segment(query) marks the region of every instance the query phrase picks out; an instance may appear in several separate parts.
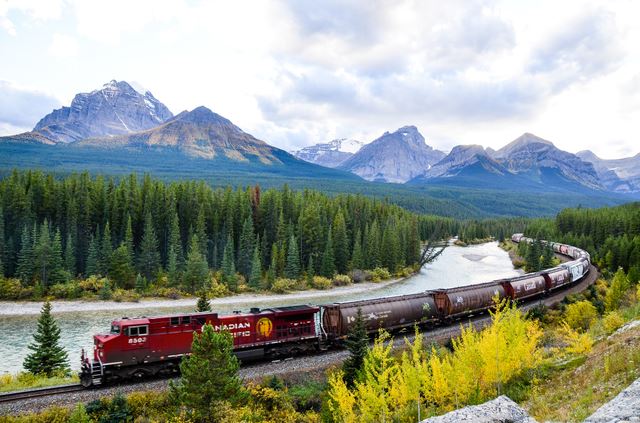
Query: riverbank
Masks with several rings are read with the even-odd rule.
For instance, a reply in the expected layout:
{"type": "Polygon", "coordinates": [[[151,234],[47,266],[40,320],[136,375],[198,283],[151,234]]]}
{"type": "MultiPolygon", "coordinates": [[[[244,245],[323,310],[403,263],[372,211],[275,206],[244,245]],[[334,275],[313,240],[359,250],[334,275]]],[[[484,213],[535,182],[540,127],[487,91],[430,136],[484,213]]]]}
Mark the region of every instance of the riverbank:
{"type": "Polygon", "coordinates": [[[509,257],[515,269],[521,269],[526,263],[523,257],[519,256],[517,253],[517,245],[510,240],[506,240],[499,243],[498,246],[509,254],[509,257]]]}
{"type": "MultiPolygon", "coordinates": [[[[301,301],[306,300],[315,300],[338,295],[353,295],[385,288],[402,282],[415,275],[411,275],[406,277],[396,278],[378,282],[365,282],[323,290],[312,289],[301,291],[295,291],[284,294],[260,293],[247,293],[210,299],[210,303],[213,309],[220,305],[245,304],[249,302],[256,302],[262,299],[272,301],[297,299],[301,301]]],[[[52,313],[79,312],[116,310],[147,309],[186,307],[195,307],[198,297],[193,297],[176,299],[158,298],[146,298],[136,302],[120,302],[105,300],[51,300],[52,313]]],[[[34,315],[39,314],[42,305],[42,301],[0,301],[0,316],[15,316],[34,315]]]]}

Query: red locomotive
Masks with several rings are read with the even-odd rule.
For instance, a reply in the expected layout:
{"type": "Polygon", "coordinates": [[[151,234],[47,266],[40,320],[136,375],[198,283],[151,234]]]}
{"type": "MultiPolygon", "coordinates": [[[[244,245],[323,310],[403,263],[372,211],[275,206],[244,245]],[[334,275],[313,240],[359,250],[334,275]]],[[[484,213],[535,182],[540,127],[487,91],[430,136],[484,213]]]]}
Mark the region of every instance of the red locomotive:
{"type": "Polygon", "coordinates": [[[110,334],[94,335],[94,352],[92,361],[82,352],[81,384],[86,387],[100,384],[104,381],[114,379],[122,379],[177,372],[181,357],[190,353],[194,332],[199,331],[205,323],[211,324],[215,330],[227,330],[234,336],[234,353],[242,360],[259,359],[265,357],[272,358],[291,355],[318,348],[319,337],[317,319],[318,307],[303,305],[259,310],[255,307],[248,313],[241,314],[237,312],[229,315],[219,315],[215,313],[193,313],[181,315],[129,319],[123,318],[112,322],[110,334]]]}

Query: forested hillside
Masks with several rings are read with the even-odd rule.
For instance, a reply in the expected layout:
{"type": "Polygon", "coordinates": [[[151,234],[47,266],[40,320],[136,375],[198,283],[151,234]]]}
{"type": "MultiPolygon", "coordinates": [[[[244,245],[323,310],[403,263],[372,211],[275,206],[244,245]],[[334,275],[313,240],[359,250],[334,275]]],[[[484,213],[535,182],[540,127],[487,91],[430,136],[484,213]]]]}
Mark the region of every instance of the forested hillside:
{"type": "Polygon", "coordinates": [[[526,230],[526,234],[535,238],[551,239],[577,246],[590,252],[592,256],[592,261],[602,269],[614,272],[620,267],[629,273],[629,277],[634,282],[640,279],[640,203],[632,203],[611,208],[589,209],[575,208],[562,210],[555,219],[538,219],[530,222],[526,230]]]}
{"type": "Polygon", "coordinates": [[[59,179],[50,174],[16,171],[0,182],[0,268],[3,275],[20,279],[22,285],[45,293],[51,285],[64,284],[73,279],[93,275],[107,276],[112,288],[142,289],[152,282],[190,292],[198,291],[208,279],[209,270],[218,271],[218,281],[232,291],[245,284],[252,288],[269,288],[276,278],[295,280],[314,275],[329,277],[356,269],[384,268],[393,273],[406,266],[413,266],[419,261],[421,240],[443,237],[455,233],[459,224],[452,219],[417,215],[391,204],[357,195],[328,196],[313,190],[293,191],[287,187],[262,191],[259,186],[243,189],[214,189],[203,182],[190,181],[167,183],[149,176],[139,178],[134,174],[120,178],[92,177],[87,173],[75,174],[59,179]]]}

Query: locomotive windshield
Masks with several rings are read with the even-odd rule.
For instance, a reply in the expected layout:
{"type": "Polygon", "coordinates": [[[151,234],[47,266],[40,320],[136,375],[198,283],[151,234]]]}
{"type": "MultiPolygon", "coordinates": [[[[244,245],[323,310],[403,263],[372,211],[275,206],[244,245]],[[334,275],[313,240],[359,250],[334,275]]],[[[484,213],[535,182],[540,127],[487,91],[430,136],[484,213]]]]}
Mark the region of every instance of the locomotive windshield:
{"type": "Polygon", "coordinates": [[[120,326],[116,324],[113,324],[111,327],[110,333],[113,334],[120,334],[120,326]]]}

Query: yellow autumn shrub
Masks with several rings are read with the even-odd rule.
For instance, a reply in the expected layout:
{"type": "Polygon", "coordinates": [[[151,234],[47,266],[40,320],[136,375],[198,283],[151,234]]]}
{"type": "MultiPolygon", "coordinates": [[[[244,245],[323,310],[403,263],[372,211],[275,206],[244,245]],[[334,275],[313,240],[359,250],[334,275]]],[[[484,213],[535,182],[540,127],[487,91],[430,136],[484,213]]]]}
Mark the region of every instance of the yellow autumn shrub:
{"type": "Polygon", "coordinates": [[[492,314],[492,325],[480,332],[470,327],[463,327],[460,337],[453,340],[453,351],[431,349],[428,353],[423,348],[422,337],[417,330],[413,343],[407,342],[407,349],[396,359],[391,354],[391,343],[389,335],[383,331],[365,358],[362,372],[353,389],[349,390],[339,372],[329,376],[329,404],[333,420],[341,422],[415,421],[418,411],[428,406],[440,412],[444,412],[478,400],[478,394],[482,398],[492,397],[497,393],[500,386],[540,363],[539,343],[543,333],[537,321],[526,320],[522,312],[512,304],[500,302],[492,314]]]}
{"type": "Polygon", "coordinates": [[[583,300],[574,303],[567,306],[565,312],[565,318],[566,322],[572,329],[586,331],[596,319],[598,315],[596,308],[590,301],[583,300]]]}
{"type": "Polygon", "coordinates": [[[566,345],[564,350],[566,354],[577,355],[586,354],[590,352],[594,342],[589,333],[580,333],[573,329],[564,321],[560,329],[560,334],[563,340],[566,345]]]}

